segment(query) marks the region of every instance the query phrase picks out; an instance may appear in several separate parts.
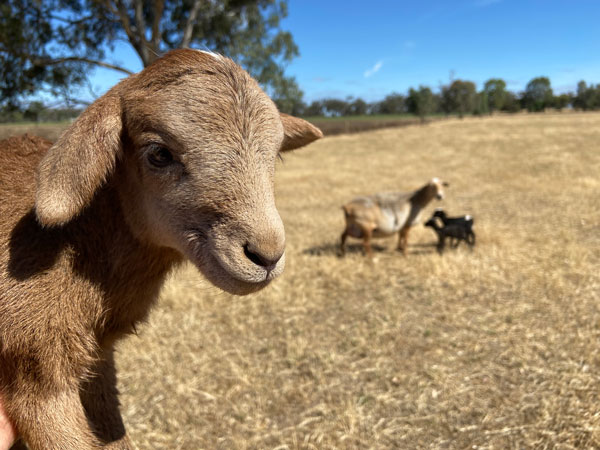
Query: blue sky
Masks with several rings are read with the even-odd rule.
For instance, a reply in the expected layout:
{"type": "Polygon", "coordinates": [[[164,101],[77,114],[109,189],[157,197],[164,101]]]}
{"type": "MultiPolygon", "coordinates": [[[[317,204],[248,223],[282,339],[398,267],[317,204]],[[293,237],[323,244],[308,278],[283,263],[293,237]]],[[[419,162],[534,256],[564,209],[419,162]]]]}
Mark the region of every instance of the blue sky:
{"type": "MultiPolygon", "coordinates": [[[[291,32],[301,54],[287,66],[286,73],[295,77],[304,93],[306,102],[326,97],[360,97],[368,101],[377,101],[392,92],[404,93],[411,87],[426,85],[436,90],[451,77],[474,81],[479,89],[488,78],[503,77],[509,89],[516,92],[523,90],[529,80],[537,76],[548,76],[556,92],[574,91],[578,80],[600,83],[600,0],[441,0],[404,1],[312,0],[289,0],[289,14],[281,26],[291,32]]],[[[97,70],[92,80],[94,85],[100,93],[119,80],[121,74],[97,70]]],[[[123,47],[113,57],[133,70],[141,69],[135,53],[123,47]]]]}

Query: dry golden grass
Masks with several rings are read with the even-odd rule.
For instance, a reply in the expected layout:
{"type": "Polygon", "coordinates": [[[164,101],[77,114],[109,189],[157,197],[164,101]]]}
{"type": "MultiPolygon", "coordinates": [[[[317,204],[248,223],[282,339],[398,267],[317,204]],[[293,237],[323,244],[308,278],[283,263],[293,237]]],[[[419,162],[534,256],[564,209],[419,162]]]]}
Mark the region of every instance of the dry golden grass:
{"type": "Polygon", "coordinates": [[[278,205],[286,226],[288,262],[284,276],[271,287],[255,296],[240,298],[218,293],[188,267],[171,279],[149,324],[120,347],[119,361],[123,408],[129,430],[139,448],[201,449],[512,448],[600,448],[600,195],[600,114],[526,115],[455,121],[328,138],[288,156],[277,172],[278,205]],[[394,241],[382,241],[375,265],[363,259],[358,241],[344,259],[335,254],[344,222],[340,205],[356,195],[382,190],[408,190],[419,186],[434,175],[451,181],[443,206],[451,213],[473,213],[479,243],[472,253],[463,248],[437,256],[433,231],[418,226],[413,232],[407,258],[394,251],[394,241]]]}
{"type": "Polygon", "coordinates": [[[194,269],[186,266],[170,280],[148,324],[119,346],[118,360],[123,410],[130,434],[140,449],[411,449],[600,448],[600,114],[556,114],[454,120],[325,139],[288,156],[278,168],[277,201],[287,232],[287,266],[284,276],[263,292],[247,297],[234,297],[218,292],[199,277],[194,269]],[[394,251],[394,240],[381,240],[376,263],[366,261],[356,240],[344,259],[336,255],[343,224],[341,204],[356,195],[385,190],[408,190],[418,187],[434,175],[450,180],[446,201],[428,207],[443,206],[450,214],[473,213],[478,243],[473,253],[463,247],[437,255],[433,231],[419,226],[411,233],[407,258],[394,251]]]}
{"type": "Polygon", "coordinates": [[[69,122],[63,122],[59,123],[41,123],[37,124],[29,123],[22,123],[0,124],[0,140],[11,136],[21,135],[26,133],[43,137],[52,141],[56,141],[62,132],[69,126],[69,122]]]}

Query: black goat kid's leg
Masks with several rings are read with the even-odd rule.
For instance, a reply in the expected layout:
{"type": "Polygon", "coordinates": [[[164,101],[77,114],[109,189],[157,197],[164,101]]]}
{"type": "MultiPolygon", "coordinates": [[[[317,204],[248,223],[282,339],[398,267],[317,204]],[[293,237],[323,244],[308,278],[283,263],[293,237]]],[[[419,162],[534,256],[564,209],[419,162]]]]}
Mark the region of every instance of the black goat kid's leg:
{"type": "Polygon", "coordinates": [[[437,250],[440,255],[443,253],[445,245],[445,237],[444,235],[440,235],[438,239],[437,250]]]}
{"type": "Polygon", "coordinates": [[[475,233],[472,231],[470,231],[467,237],[467,242],[472,248],[475,244],[476,239],[475,237],[475,233]]]}

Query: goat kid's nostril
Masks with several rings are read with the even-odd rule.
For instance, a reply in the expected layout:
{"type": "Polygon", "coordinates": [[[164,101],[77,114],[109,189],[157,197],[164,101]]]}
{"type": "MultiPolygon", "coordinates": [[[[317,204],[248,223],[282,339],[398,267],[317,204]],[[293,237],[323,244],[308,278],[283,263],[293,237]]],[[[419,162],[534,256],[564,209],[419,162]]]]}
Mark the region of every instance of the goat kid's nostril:
{"type": "Polygon", "coordinates": [[[270,258],[260,254],[260,253],[250,249],[248,243],[244,247],[244,253],[247,258],[255,264],[264,268],[269,271],[273,270],[280,259],[283,255],[283,253],[274,258],[270,258]]]}

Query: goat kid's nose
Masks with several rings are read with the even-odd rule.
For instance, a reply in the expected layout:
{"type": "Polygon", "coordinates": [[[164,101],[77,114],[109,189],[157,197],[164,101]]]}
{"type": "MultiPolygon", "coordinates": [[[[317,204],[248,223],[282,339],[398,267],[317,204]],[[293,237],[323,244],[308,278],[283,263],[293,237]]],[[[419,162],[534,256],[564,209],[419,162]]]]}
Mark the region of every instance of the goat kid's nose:
{"type": "Polygon", "coordinates": [[[255,264],[262,267],[269,272],[273,270],[283,255],[283,251],[275,255],[269,255],[262,253],[251,246],[251,245],[247,244],[244,247],[244,253],[247,258],[255,264]]]}

